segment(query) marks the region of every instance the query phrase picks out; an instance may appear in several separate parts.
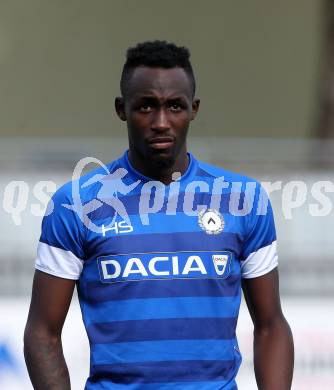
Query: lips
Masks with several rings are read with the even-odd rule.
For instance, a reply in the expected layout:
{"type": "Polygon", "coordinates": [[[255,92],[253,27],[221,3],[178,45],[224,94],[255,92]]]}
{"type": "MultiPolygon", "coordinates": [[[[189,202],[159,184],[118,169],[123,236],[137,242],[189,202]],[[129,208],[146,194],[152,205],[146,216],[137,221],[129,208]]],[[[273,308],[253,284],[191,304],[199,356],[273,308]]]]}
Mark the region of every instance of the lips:
{"type": "Polygon", "coordinates": [[[157,149],[165,149],[169,147],[173,144],[174,140],[172,137],[155,137],[149,140],[149,145],[154,148],[157,149]]]}

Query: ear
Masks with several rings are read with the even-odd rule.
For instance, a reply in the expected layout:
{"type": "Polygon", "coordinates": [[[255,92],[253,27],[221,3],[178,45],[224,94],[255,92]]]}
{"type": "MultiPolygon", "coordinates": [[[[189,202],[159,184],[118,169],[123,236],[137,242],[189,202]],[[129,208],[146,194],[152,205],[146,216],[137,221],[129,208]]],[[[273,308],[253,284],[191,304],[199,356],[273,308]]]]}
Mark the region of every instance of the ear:
{"type": "Polygon", "coordinates": [[[125,106],[123,97],[116,97],[115,100],[115,109],[118,116],[122,121],[126,121],[125,106]]]}
{"type": "Polygon", "coordinates": [[[195,119],[196,116],[199,109],[200,103],[200,99],[198,98],[194,98],[192,104],[192,109],[191,120],[195,119]]]}

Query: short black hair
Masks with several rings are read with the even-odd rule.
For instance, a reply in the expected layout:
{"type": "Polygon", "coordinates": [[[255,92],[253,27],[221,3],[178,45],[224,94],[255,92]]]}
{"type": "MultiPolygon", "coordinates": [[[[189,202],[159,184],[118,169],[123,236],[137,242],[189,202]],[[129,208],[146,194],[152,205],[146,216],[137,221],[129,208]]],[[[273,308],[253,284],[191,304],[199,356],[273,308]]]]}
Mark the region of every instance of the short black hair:
{"type": "Polygon", "coordinates": [[[125,96],[128,83],[135,68],[141,66],[145,66],[155,68],[163,68],[168,69],[178,67],[184,69],[191,83],[193,97],[195,93],[196,84],[192,66],[189,59],[190,57],[190,51],[185,47],[177,46],[173,43],[169,43],[165,41],[156,40],[154,41],[147,41],[140,43],[133,47],[131,47],[127,50],[126,61],[123,67],[120,85],[122,95],[125,96]]]}

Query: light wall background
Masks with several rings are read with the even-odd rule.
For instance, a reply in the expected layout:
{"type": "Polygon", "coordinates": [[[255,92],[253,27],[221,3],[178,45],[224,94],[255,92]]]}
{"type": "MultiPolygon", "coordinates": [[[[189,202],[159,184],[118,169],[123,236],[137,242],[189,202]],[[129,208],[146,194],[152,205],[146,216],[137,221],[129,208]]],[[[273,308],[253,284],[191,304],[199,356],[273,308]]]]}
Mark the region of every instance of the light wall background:
{"type": "Polygon", "coordinates": [[[201,112],[191,129],[194,135],[258,136],[281,137],[306,137],[310,135],[316,106],[320,46],[321,0],[258,0],[248,1],[206,0],[172,0],[168,1],[144,0],[139,2],[134,0],[0,0],[0,136],[64,136],[124,135],[126,130],[115,116],[113,106],[114,97],[119,93],[119,79],[127,47],[144,40],[166,39],[189,47],[198,82],[198,94],[202,100],[201,112]]]}

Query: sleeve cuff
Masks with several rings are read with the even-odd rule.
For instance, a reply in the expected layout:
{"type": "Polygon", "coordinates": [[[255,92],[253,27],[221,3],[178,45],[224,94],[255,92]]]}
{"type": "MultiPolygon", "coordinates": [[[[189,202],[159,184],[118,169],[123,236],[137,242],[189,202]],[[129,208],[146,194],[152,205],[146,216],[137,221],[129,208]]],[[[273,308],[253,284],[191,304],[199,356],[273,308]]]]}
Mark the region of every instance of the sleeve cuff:
{"type": "Polygon", "coordinates": [[[78,280],[81,274],[83,267],[83,261],[77,257],[70,251],[51,246],[45,243],[39,242],[37,253],[37,257],[35,263],[35,268],[43,272],[49,273],[49,274],[63,278],[75,280],[78,280]]]}
{"type": "Polygon", "coordinates": [[[252,253],[243,261],[241,263],[241,274],[242,278],[253,278],[258,277],[270,272],[272,270],[278,265],[277,246],[277,242],[273,241],[270,245],[263,247],[252,253]]]}

